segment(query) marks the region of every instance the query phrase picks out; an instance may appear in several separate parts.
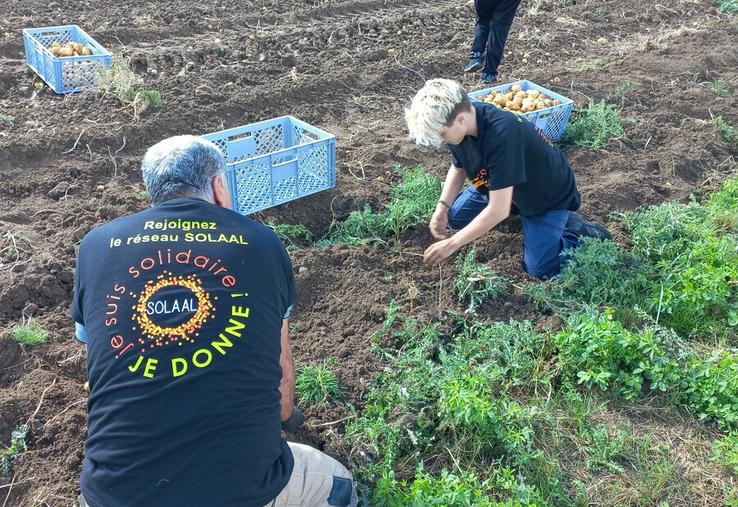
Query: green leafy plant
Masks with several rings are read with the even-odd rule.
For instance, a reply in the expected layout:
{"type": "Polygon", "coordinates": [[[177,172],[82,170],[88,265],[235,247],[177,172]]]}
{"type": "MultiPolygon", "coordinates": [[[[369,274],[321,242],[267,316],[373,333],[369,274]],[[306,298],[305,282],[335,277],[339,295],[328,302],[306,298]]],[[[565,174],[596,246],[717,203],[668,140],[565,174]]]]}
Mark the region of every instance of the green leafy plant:
{"type": "Polygon", "coordinates": [[[455,283],[455,289],[458,300],[468,304],[466,312],[474,315],[482,304],[496,300],[508,292],[509,280],[498,274],[488,265],[476,262],[476,252],[472,248],[466,256],[458,256],[456,263],[458,273],[455,283]]]}
{"type": "Polygon", "coordinates": [[[724,80],[718,79],[714,79],[710,81],[710,88],[719,96],[725,98],[730,97],[730,91],[727,85],[724,80]]]}
{"type": "Polygon", "coordinates": [[[695,412],[700,419],[712,418],[723,428],[738,428],[738,352],[731,350],[717,350],[712,352],[705,357],[693,356],[683,368],[683,377],[682,384],[684,391],[682,395],[683,401],[691,411],[695,412]]]}
{"type": "Polygon", "coordinates": [[[738,432],[733,432],[714,442],[711,459],[724,466],[734,474],[738,476],[738,432]]]}
{"type": "Polygon", "coordinates": [[[15,118],[11,116],[4,113],[0,113],[0,127],[13,127],[15,124],[15,118]]]}
{"type": "Polygon", "coordinates": [[[712,116],[713,123],[716,127],[724,139],[730,143],[738,147],[738,129],[723,119],[722,116],[712,116]]]}
{"type": "Polygon", "coordinates": [[[138,119],[141,113],[150,108],[155,109],[161,107],[162,103],[161,93],[144,85],[143,79],[132,70],[128,60],[120,59],[114,59],[109,68],[100,68],[99,77],[96,87],[103,95],[111,94],[127,107],[131,107],[134,118],[138,119]]]}
{"type": "Polygon", "coordinates": [[[717,0],[718,5],[722,11],[730,14],[734,13],[738,13],[738,0],[717,0]]]}
{"type": "Polygon", "coordinates": [[[275,219],[272,218],[267,221],[267,225],[274,230],[277,235],[286,245],[288,251],[297,250],[301,243],[308,243],[312,241],[312,235],[311,231],[301,224],[283,224],[277,223],[275,219]]]}
{"type": "Polygon", "coordinates": [[[11,329],[11,333],[15,339],[17,341],[22,344],[31,346],[40,344],[46,342],[49,334],[43,328],[38,320],[32,318],[22,324],[16,324],[11,329]]]}
{"type": "Polygon", "coordinates": [[[578,110],[578,115],[568,126],[562,141],[565,144],[571,144],[595,150],[603,148],[609,139],[624,136],[619,109],[602,100],[598,103],[591,101],[586,110],[578,110]]]}
{"type": "Polygon", "coordinates": [[[636,253],[624,251],[617,243],[593,238],[583,238],[578,247],[563,253],[566,263],[558,276],[542,284],[538,283],[527,288],[529,293],[537,303],[557,309],[577,309],[584,305],[607,306],[614,306],[631,311],[645,305],[645,296],[650,286],[650,267],[636,253]]]}
{"type": "Polygon", "coordinates": [[[27,450],[26,438],[28,431],[28,425],[20,425],[11,434],[11,446],[1,451],[0,452],[0,475],[5,476],[11,476],[12,467],[12,462],[17,456],[19,454],[27,450]]]}
{"type": "Polygon", "coordinates": [[[346,220],[339,223],[326,239],[317,244],[323,246],[334,243],[356,244],[373,243],[385,244],[390,240],[398,241],[400,233],[412,227],[425,222],[430,218],[440,195],[440,183],[437,178],[427,173],[419,166],[414,169],[407,169],[397,165],[396,170],[403,180],[390,190],[390,201],[381,212],[374,212],[368,204],[361,210],[351,212],[346,220]]]}
{"type": "Polygon", "coordinates": [[[652,389],[665,391],[681,383],[680,364],[671,351],[678,350],[679,343],[674,335],[657,328],[648,328],[638,332],[629,331],[618,321],[613,319],[612,310],[607,310],[603,313],[592,311],[573,315],[567,319],[567,326],[554,337],[559,350],[558,360],[563,373],[570,378],[576,378],[577,382],[587,387],[598,387],[603,390],[611,390],[626,399],[633,399],[640,395],[646,381],[652,389]]]}
{"type": "Polygon", "coordinates": [[[587,449],[586,464],[589,469],[596,471],[605,469],[616,473],[620,473],[624,471],[623,467],[617,460],[623,453],[628,433],[624,430],[620,429],[611,434],[606,426],[599,425],[594,428],[584,433],[587,449]]]}
{"type": "Polygon", "coordinates": [[[343,399],[343,393],[337,379],[336,375],[332,369],[335,365],[335,358],[329,358],[321,364],[315,366],[305,365],[298,368],[297,373],[297,378],[295,384],[295,389],[299,402],[307,406],[319,404],[328,404],[337,402],[343,399]]]}
{"type": "Polygon", "coordinates": [[[633,250],[648,260],[654,269],[647,297],[647,307],[658,322],[673,328],[683,335],[731,335],[738,324],[738,288],[735,283],[738,278],[738,254],[733,237],[723,230],[735,220],[736,207],[732,215],[729,209],[735,202],[735,183],[728,183],[723,192],[706,206],[693,202],[688,204],[666,203],[624,215],[625,225],[629,229],[633,250]]]}
{"type": "Polygon", "coordinates": [[[607,96],[610,101],[620,101],[626,94],[628,92],[634,88],[635,84],[630,80],[624,82],[618,86],[607,96]]]}

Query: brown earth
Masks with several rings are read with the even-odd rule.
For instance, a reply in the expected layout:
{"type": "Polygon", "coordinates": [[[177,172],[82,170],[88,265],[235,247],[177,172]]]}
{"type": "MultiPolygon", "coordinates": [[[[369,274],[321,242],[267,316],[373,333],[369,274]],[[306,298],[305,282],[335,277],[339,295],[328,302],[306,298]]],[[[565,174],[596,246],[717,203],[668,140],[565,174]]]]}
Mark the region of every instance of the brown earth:
{"type": "MultiPolygon", "coordinates": [[[[0,441],[6,446],[11,430],[28,421],[30,450],[15,460],[13,476],[1,478],[0,505],[70,506],[76,497],[85,435],[85,350],[74,339],[69,314],[76,244],[89,229],[114,217],[146,207],[137,165],[147,147],[166,136],[187,133],[201,134],[289,113],[335,134],[338,142],[337,188],[258,215],[306,225],[319,238],[334,222],[365,203],[385,203],[390,185],[398,180],[392,166],[421,164],[441,178],[445,173],[449,156],[410,145],[405,138],[403,107],[425,78],[449,77],[461,80],[472,90],[480,87],[474,76],[462,75],[473,22],[472,5],[450,0],[329,0],[300,3],[286,0],[149,2],[7,0],[0,23],[0,248],[0,441]],[[135,120],[114,98],[88,93],[63,96],[34,88],[34,74],[25,66],[21,28],[78,23],[115,54],[127,56],[149,86],[162,92],[164,106],[135,120]],[[50,331],[49,342],[31,349],[19,346],[10,336],[9,327],[33,315],[50,331]]],[[[501,71],[502,82],[525,78],[573,98],[580,104],[607,97],[627,80],[634,85],[621,100],[626,134],[597,153],[577,148],[566,149],[583,195],[583,214],[608,222],[609,212],[705,193],[733,170],[738,149],[721,138],[709,118],[713,113],[738,126],[738,23],[709,0],[678,0],[664,5],[632,0],[536,0],[524,2],[513,25],[501,71]],[[715,78],[725,82],[733,94],[720,98],[708,85],[715,78]]],[[[440,269],[422,266],[419,255],[431,240],[424,227],[406,234],[395,250],[361,247],[306,249],[292,254],[301,296],[293,336],[296,362],[313,363],[335,356],[348,401],[359,407],[362,391],[381,366],[368,343],[392,298],[412,309],[415,316],[433,316],[447,309],[461,310],[449,290],[455,270],[450,262],[440,269]]],[[[498,271],[519,281],[522,244],[519,221],[510,220],[478,243],[479,257],[498,271]]],[[[339,443],[341,431],[347,408],[308,411],[308,426],[296,436],[350,462],[339,443]]],[[[517,292],[484,316],[491,319],[537,318],[534,308],[517,292]]]]}

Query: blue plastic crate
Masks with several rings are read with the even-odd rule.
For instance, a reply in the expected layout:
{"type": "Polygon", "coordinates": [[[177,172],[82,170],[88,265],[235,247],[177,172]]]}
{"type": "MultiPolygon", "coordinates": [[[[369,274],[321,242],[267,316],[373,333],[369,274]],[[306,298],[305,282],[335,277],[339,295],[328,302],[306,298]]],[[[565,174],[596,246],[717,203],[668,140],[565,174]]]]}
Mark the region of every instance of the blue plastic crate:
{"type": "Polygon", "coordinates": [[[567,123],[574,105],[574,101],[551,91],[541,86],[526,80],[521,80],[515,82],[475,91],[468,94],[472,102],[477,101],[493,92],[504,92],[517,83],[523,91],[534,89],[546,95],[550,98],[560,100],[561,104],[547,108],[525,113],[516,113],[532,122],[552,141],[558,141],[563,135],[566,129],[567,123]]]}
{"type": "Polygon", "coordinates": [[[97,83],[101,65],[106,68],[112,64],[112,55],[77,25],[66,25],[51,27],[24,29],[23,34],[27,64],[57,93],[64,94],[76,92],[92,87],[97,83]],[[55,57],[49,49],[53,43],[57,42],[63,44],[70,41],[79,43],[89,47],[93,54],[87,56],[69,57],[55,57]]]}
{"type": "Polygon", "coordinates": [[[233,209],[245,215],[297,199],[335,186],[336,149],[335,136],[289,115],[208,134],[204,138],[215,143],[223,152],[226,163],[226,170],[233,199],[233,209]]]}

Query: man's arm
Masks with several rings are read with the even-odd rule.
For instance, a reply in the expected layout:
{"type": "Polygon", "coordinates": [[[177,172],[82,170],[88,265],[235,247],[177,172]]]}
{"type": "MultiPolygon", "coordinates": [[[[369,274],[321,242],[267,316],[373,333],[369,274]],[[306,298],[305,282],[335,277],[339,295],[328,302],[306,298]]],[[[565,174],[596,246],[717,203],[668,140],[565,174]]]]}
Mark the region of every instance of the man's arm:
{"type": "Polygon", "coordinates": [[[439,202],[437,204],[429,225],[430,230],[433,236],[438,239],[442,239],[447,237],[446,230],[448,226],[448,212],[450,207],[460,192],[466,178],[466,175],[463,169],[451,164],[444,183],[439,202]]]}
{"type": "Polygon", "coordinates": [[[475,217],[471,222],[450,238],[433,244],[426,251],[424,255],[425,262],[435,264],[440,262],[465,245],[477,239],[489,231],[509,216],[512,201],[513,187],[508,187],[489,192],[489,203],[486,208],[475,217]]]}
{"type": "Polygon", "coordinates": [[[281,393],[280,410],[280,421],[286,421],[291,417],[294,407],[295,385],[295,377],[291,346],[289,340],[289,331],[288,320],[284,318],[281,331],[281,345],[280,364],[282,371],[282,375],[279,388],[281,393]]]}

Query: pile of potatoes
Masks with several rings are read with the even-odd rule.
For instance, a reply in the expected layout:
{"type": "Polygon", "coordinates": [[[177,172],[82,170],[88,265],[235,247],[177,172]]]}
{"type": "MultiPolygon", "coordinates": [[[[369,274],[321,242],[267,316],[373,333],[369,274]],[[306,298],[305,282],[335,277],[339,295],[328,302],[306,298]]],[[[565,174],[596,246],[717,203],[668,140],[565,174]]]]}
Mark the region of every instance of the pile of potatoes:
{"type": "Polygon", "coordinates": [[[63,44],[55,42],[48,48],[55,57],[65,57],[88,56],[92,54],[92,50],[88,46],[75,42],[70,41],[63,44]]]}
{"type": "Polygon", "coordinates": [[[561,104],[561,101],[557,99],[552,99],[539,91],[531,89],[532,90],[523,91],[520,85],[514,84],[506,92],[492,92],[488,95],[480,99],[484,102],[489,103],[513,112],[526,113],[555,106],[561,104]]]}

